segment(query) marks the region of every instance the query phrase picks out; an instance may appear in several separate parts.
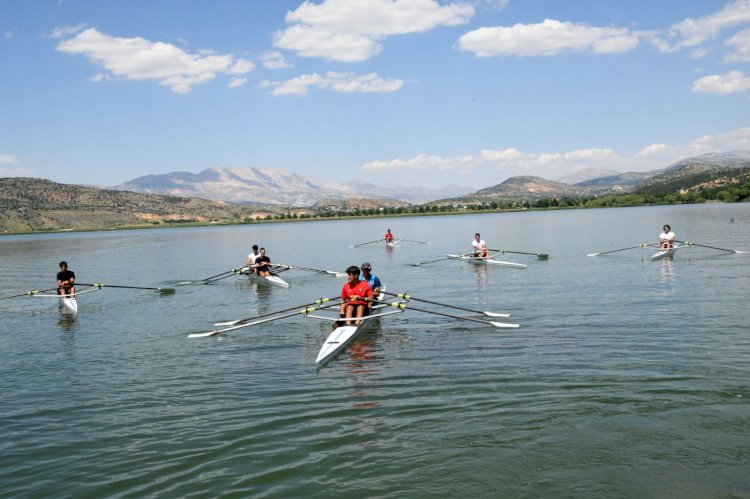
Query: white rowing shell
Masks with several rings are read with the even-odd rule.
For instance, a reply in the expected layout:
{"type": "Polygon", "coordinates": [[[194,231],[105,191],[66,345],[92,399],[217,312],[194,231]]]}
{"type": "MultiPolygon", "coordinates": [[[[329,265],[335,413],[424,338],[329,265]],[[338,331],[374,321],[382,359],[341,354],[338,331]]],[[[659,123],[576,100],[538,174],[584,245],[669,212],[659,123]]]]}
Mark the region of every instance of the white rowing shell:
{"type": "Polygon", "coordinates": [[[661,250],[651,256],[651,260],[658,260],[669,256],[669,257],[673,256],[676,251],[679,247],[680,246],[673,246],[672,248],[665,250],[661,250]]]}
{"type": "Polygon", "coordinates": [[[447,257],[457,259],[464,260],[474,264],[487,264],[517,268],[527,268],[527,265],[518,263],[498,260],[494,259],[494,257],[476,257],[467,255],[453,254],[447,254],[447,257]]]}

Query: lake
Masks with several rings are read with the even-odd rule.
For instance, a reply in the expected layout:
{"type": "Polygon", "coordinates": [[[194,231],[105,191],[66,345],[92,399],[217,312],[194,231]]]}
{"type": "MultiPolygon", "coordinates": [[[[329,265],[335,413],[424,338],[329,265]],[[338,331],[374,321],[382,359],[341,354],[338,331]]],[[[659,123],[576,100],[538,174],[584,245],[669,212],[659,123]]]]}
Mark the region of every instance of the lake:
{"type": "Polygon", "coordinates": [[[650,261],[652,250],[634,249],[591,258],[586,255],[655,241],[664,223],[670,223],[678,239],[723,248],[750,250],[750,203],[482,214],[0,237],[5,296],[53,287],[58,260],[67,259],[79,282],[176,288],[175,295],[110,287],[80,296],[77,319],[59,313],[56,300],[23,297],[1,300],[0,367],[0,496],[275,497],[675,497],[750,497],[750,256],[694,246],[680,249],[672,259],[650,261]],[[298,270],[281,273],[291,285],[287,290],[235,276],[207,285],[181,285],[242,265],[253,242],[266,247],[273,262],[337,271],[368,261],[390,291],[481,310],[508,312],[519,329],[505,329],[413,311],[380,319],[375,328],[317,373],[313,361],[331,326],[302,316],[284,319],[209,338],[187,339],[188,333],[214,330],[213,322],[251,317],[338,295],[344,279],[298,270]],[[461,261],[440,261],[416,267],[408,264],[442,258],[448,252],[468,252],[475,232],[480,232],[490,247],[551,255],[547,262],[528,255],[504,254],[500,259],[529,264],[527,269],[475,266],[461,261]],[[432,244],[403,243],[390,251],[381,244],[348,247],[382,237],[388,227],[397,236],[432,244]]]}

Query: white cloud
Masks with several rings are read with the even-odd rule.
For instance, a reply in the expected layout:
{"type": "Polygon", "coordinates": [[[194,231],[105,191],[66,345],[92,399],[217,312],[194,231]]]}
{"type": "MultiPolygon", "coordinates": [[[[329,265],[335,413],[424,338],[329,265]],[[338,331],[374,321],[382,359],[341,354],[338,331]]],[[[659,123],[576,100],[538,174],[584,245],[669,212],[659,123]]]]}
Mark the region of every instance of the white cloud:
{"type": "Polygon", "coordinates": [[[459,39],[459,47],[464,50],[474,52],[477,57],[487,57],[503,55],[532,56],[551,56],[567,52],[590,52],[597,54],[618,53],[633,50],[639,44],[639,35],[622,28],[610,28],[594,27],[549,19],[545,19],[541,24],[519,24],[509,27],[482,27],[462,35],[459,39]]]}
{"type": "Polygon", "coordinates": [[[14,34],[17,29],[18,28],[13,28],[9,30],[4,32],[4,37],[10,39],[14,38],[14,34]]]}
{"type": "Polygon", "coordinates": [[[202,53],[191,54],[171,44],[150,41],[143,38],[118,38],[101,33],[94,28],[89,28],[70,39],[60,42],[55,49],[61,52],[85,55],[93,62],[101,65],[110,72],[94,76],[95,81],[103,81],[108,76],[120,77],[129,80],[154,80],[178,93],[189,93],[193,85],[205,83],[214,79],[218,73],[233,75],[242,75],[254,69],[253,63],[244,59],[238,59],[229,54],[217,55],[202,53]]]}
{"type": "Polygon", "coordinates": [[[750,22],[750,0],[736,0],[725,6],[716,13],[696,19],[688,18],[672,26],[669,31],[670,36],[681,38],[671,50],[700,45],[705,41],[716,36],[724,29],[750,22]]]}
{"type": "Polygon", "coordinates": [[[704,154],[710,152],[737,150],[745,150],[750,149],[750,127],[738,129],[723,134],[707,135],[699,138],[692,141],[684,152],[685,156],[704,154]]]}
{"type": "Polygon", "coordinates": [[[269,51],[262,54],[258,57],[262,62],[263,67],[267,69],[282,69],[291,68],[293,65],[288,64],[285,59],[283,55],[278,51],[269,51]]]}
{"type": "Polygon", "coordinates": [[[750,128],[743,128],[720,134],[700,137],[685,145],[651,144],[631,155],[623,155],[610,148],[589,148],[558,152],[524,152],[512,147],[500,150],[484,149],[480,153],[449,157],[426,154],[420,154],[408,159],[394,159],[368,162],[359,168],[361,173],[391,175],[396,172],[406,177],[418,171],[423,177],[427,172],[435,182],[446,181],[457,183],[457,175],[461,175],[460,183],[485,186],[497,184],[510,177],[522,175],[531,175],[554,179],[585,169],[602,169],[620,171],[648,171],[666,167],[679,160],[711,152],[750,149],[750,128]]]}
{"type": "Polygon", "coordinates": [[[0,154],[0,165],[14,164],[19,162],[15,155],[7,154],[0,154]]]}
{"type": "Polygon", "coordinates": [[[71,26],[57,27],[51,32],[45,35],[46,37],[55,39],[62,38],[78,33],[86,28],[86,24],[77,24],[79,25],[71,26]]]}
{"type": "Polygon", "coordinates": [[[750,78],[739,71],[733,71],[723,75],[712,75],[703,77],[695,81],[692,86],[691,90],[695,93],[728,94],[750,90],[750,78]]]}
{"type": "Polygon", "coordinates": [[[295,51],[302,57],[319,57],[342,62],[360,62],[377,55],[382,49],[381,41],[388,36],[424,32],[439,26],[448,26],[466,23],[474,14],[474,8],[466,4],[452,4],[440,5],[436,0],[325,0],[318,5],[307,0],[295,10],[287,13],[286,22],[293,25],[274,34],[274,47],[295,51]]]}
{"type": "Polygon", "coordinates": [[[280,82],[264,81],[259,85],[263,88],[272,88],[271,94],[276,96],[285,95],[295,95],[299,96],[306,95],[310,88],[327,89],[342,93],[380,93],[398,91],[405,83],[401,80],[386,80],[374,73],[358,75],[352,73],[332,72],[327,72],[324,76],[316,73],[304,75],[285,81],[280,82]]]}
{"type": "Polygon", "coordinates": [[[635,155],[636,158],[646,158],[664,154],[674,150],[675,149],[665,144],[652,144],[638,151],[635,155]]]}
{"type": "Polygon", "coordinates": [[[247,82],[247,78],[232,78],[228,84],[228,88],[238,88],[242,86],[247,82]]]}
{"type": "Polygon", "coordinates": [[[734,51],[728,55],[725,59],[726,62],[750,62],[750,29],[746,29],[736,34],[732,37],[725,41],[725,45],[734,48],[734,51]]]}

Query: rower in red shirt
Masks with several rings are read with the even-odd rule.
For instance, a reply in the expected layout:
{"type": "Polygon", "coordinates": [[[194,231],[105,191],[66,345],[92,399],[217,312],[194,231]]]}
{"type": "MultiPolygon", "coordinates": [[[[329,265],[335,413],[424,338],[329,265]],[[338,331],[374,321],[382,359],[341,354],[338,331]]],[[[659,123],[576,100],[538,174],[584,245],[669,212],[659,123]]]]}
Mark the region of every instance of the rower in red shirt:
{"type": "MultiPolygon", "coordinates": [[[[346,271],[348,281],[343,285],[341,297],[340,317],[348,319],[356,318],[359,319],[368,314],[373,304],[373,293],[367,281],[360,281],[360,269],[356,266],[350,266],[346,271]]],[[[355,321],[347,320],[347,325],[360,325],[362,321],[360,320],[355,321]]],[[[338,323],[334,323],[334,328],[337,327],[338,323]]]]}
{"type": "Polygon", "coordinates": [[[387,232],[384,237],[386,243],[389,244],[393,242],[394,240],[394,235],[392,234],[390,229],[387,229],[387,232]]]}

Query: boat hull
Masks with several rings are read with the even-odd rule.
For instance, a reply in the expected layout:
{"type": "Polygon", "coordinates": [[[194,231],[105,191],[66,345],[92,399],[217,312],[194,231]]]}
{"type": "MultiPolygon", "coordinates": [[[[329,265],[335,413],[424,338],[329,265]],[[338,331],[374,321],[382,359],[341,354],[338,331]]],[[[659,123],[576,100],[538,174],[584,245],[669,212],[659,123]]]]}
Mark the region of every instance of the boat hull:
{"type": "Polygon", "coordinates": [[[60,307],[61,311],[68,314],[73,315],[77,315],[78,309],[77,301],[75,297],[60,297],[59,299],[60,307]]]}
{"type": "Polygon", "coordinates": [[[257,280],[262,282],[266,282],[272,285],[287,288],[289,287],[289,283],[288,283],[276,275],[262,276],[249,272],[243,272],[252,280],[257,280]]]}
{"type": "Polygon", "coordinates": [[[526,264],[497,260],[492,257],[483,258],[481,257],[476,257],[468,255],[451,254],[447,254],[447,257],[455,259],[463,260],[476,265],[489,265],[502,266],[516,268],[527,268],[526,264]]]}
{"type": "Polygon", "coordinates": [[[358,326],[350,325],[346,325],[338,327],[329,335],[320,350],[315,363],[317,370],[324,366],[337,355],[348,347],[349,344],[358,336],[366,332],[371,331],[374,325],[374,320],[365,320],[358,326]]]}
{"type": "Polygon", "coordinates": [[[678,248],[678,245],[673,247],[666,250],[661,250],[651,256],[651,260],[659,260],[668,257],[672,257],[678,248]]]}

